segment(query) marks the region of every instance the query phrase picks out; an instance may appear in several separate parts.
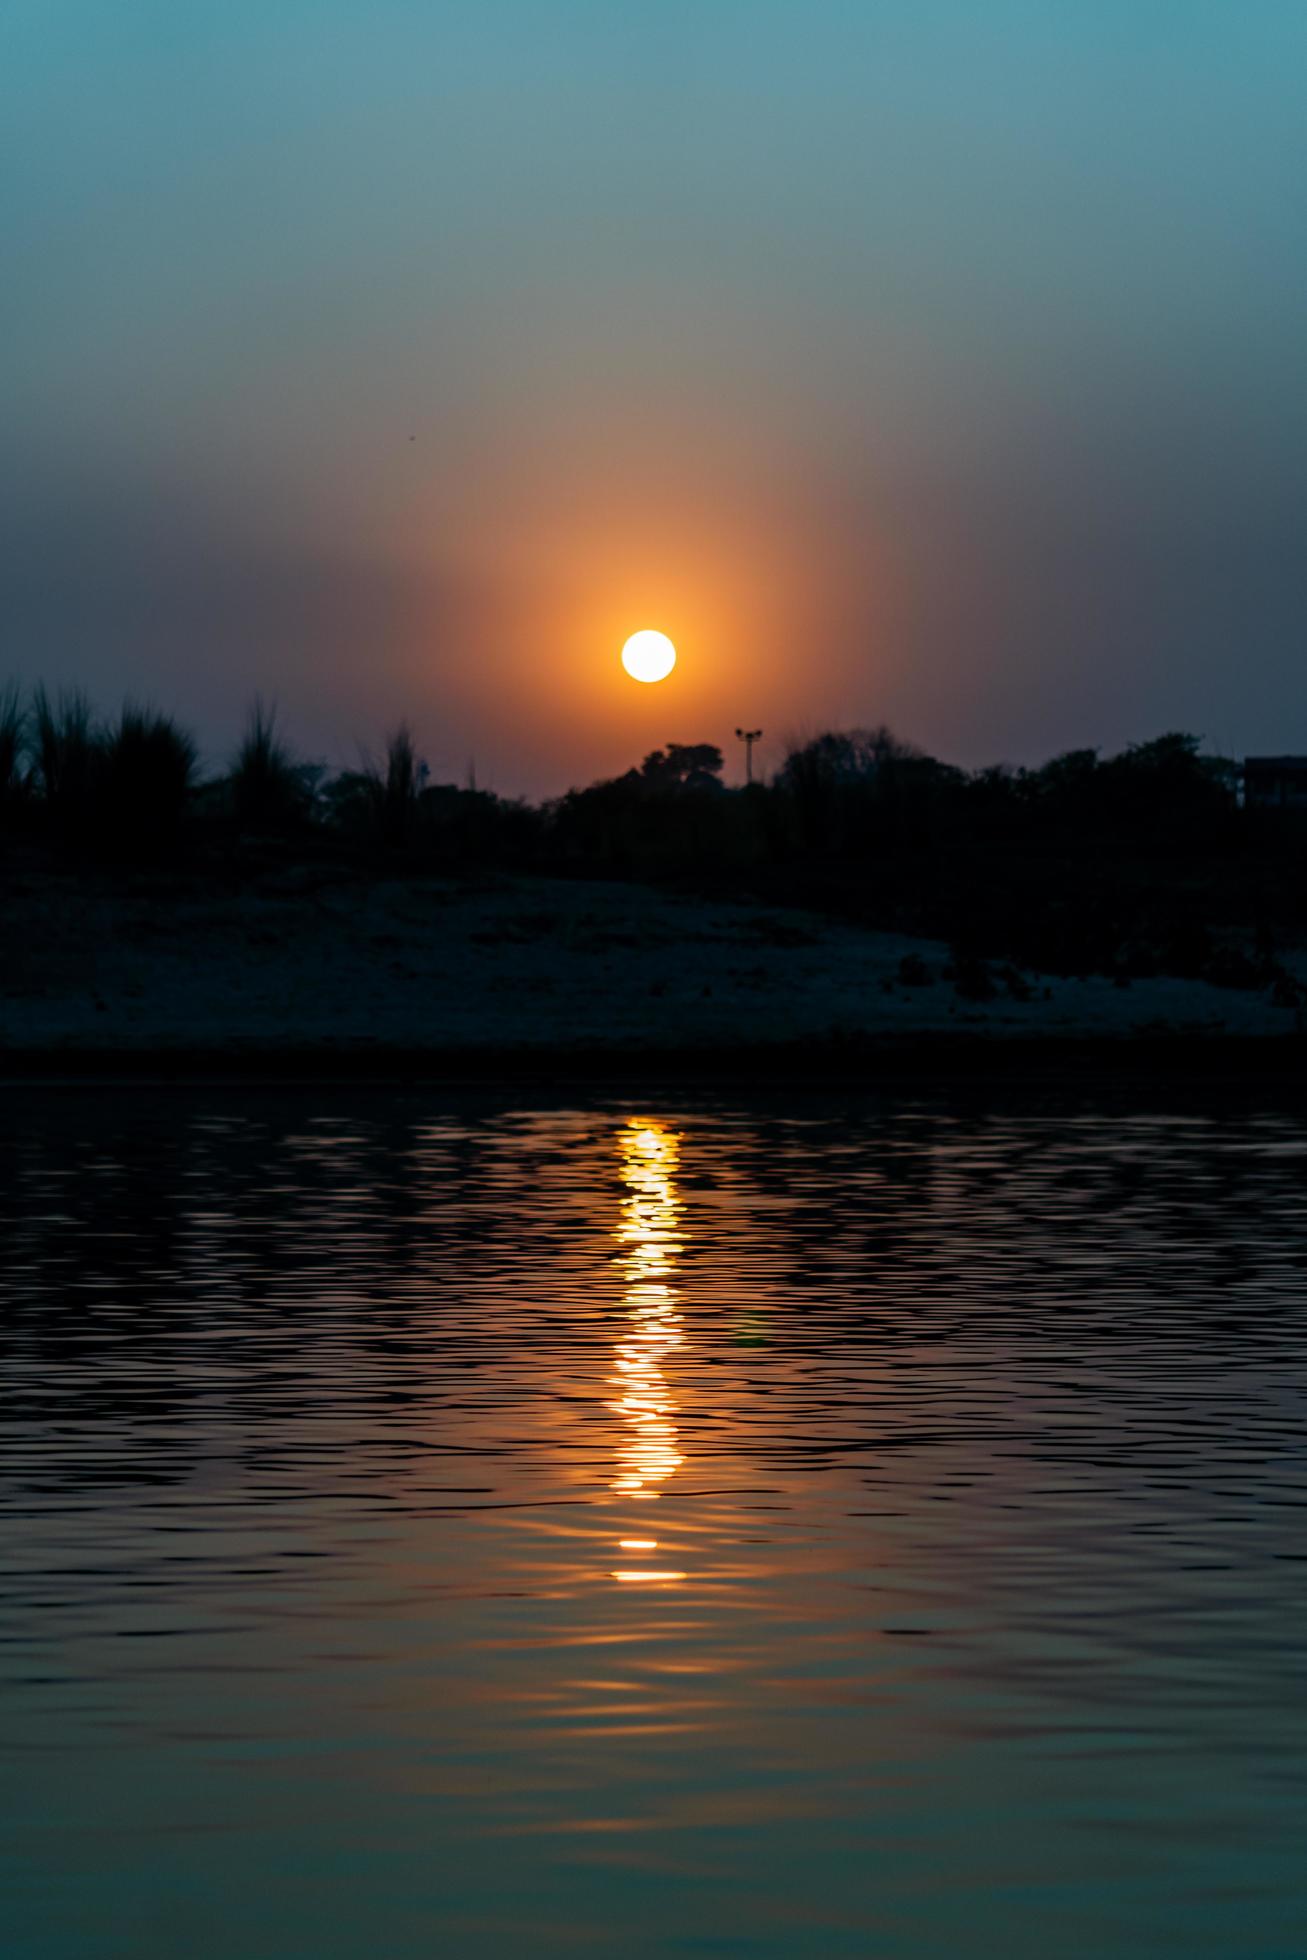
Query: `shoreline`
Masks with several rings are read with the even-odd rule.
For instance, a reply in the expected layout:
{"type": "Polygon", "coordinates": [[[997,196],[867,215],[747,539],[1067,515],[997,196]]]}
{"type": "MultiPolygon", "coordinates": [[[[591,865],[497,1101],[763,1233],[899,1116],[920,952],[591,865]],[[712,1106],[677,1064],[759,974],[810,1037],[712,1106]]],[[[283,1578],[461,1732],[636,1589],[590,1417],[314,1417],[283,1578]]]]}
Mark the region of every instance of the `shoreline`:
{"type": "Polygon", "coordinates": [[[842,1084],[863,1092],[882,1084],[945,1087],[976,1082],[1036,1086],[1053,1082],[1181,1081],[1195,1088],[1244,1080],[1263,1088],[1275,1080],[1294,1092],[1307,1086],[1307,1036],[1299,1034],[1248,1035],[1162,1031],[1127,1035],[1019,1035],[924,1033],[691,1046],[589,1042],[549,1048],[539,1045],[416,1046],[404,1044],[224,1046],[33,1048],[0,1050],[0,1087],[204,1084],[235,1087],[292,1084],[531,1086],[586,1084],[616,1088],[648,1082],[694,1086],[821,1087],[842,1084]]]}

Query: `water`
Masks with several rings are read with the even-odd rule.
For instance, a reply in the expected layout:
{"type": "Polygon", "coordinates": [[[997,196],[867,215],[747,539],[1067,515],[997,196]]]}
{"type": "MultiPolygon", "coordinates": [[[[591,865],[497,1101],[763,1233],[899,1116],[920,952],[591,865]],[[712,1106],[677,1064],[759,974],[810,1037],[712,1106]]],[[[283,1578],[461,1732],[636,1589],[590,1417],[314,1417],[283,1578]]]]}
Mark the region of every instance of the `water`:
{"type": "Polygon", "coordinates": [[[4,1382],[0,1508],[0,1951],[14,1956],[384,1956],[517,1954],[1300,1956],[1307,1952],[1307,1312],[1307,1125],[1282,1111],[920,1104],[509,1108],[382,1091],[150,1092],[9,1092],[0,1158],[0,1307],[4,1382]]]}

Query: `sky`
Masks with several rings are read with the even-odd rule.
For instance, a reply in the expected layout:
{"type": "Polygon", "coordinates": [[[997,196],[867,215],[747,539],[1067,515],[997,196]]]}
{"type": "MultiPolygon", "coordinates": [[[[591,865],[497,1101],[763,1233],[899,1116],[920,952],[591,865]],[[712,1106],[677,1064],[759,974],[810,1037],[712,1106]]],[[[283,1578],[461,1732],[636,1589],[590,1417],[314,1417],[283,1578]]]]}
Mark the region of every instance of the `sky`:
{"type": "Polygon", "coordinates": [[[406,716],[434,775],[539,797],[622,769],[665,740],[718,741],[741,774],[736,725],[763,727],[765,768],[804,733],[878,723],[960,764],[1037,761],[1069,746],[1117,747],[1180,726],[1227,753],[1307,750],[1307,7],[1294,0],[441,0],[0,0],[0,678],[85,686],[106,709],[129,693],[179,712],[220,767],[257,692],[273,699],[302,754],[348,766],[406,716]],[[669,632],[681,656],[671,680],[643,688],[619,668],[622,640],[647,625],[669,632]]]}

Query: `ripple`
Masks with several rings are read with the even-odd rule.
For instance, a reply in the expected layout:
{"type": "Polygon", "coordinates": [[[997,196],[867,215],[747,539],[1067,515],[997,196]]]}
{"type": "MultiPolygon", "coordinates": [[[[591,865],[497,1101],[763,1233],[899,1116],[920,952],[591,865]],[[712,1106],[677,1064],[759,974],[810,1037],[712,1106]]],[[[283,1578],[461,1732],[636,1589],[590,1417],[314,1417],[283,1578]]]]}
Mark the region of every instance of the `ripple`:
{"type": "Polygon", "coordinates": [[[1307,1771],[1307,1190],[1307,1129],[1286,1111],[920,1102],[514,1108],[367,1091],[224,1092],[15,1096],[0,1146],[0,1326],[4,1363],[0,1623],[7,1950],[29,1954],[560,1952],[1290,1954],[1307,1919],[1299,1840],[1307,1771]]]}

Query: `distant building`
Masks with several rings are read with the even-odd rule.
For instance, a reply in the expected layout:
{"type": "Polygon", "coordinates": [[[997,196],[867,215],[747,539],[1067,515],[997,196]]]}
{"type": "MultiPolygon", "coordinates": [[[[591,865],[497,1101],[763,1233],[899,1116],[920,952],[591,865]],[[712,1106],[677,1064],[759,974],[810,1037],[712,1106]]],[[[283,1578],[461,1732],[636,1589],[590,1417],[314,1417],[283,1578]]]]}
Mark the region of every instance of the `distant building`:
{"type": "Polygon", "coordinates": [[[1243,768],[1244,802],[1248,808],[1295,808],[1307,810],[1307,756],[1246,757],[1243,768]]]}

